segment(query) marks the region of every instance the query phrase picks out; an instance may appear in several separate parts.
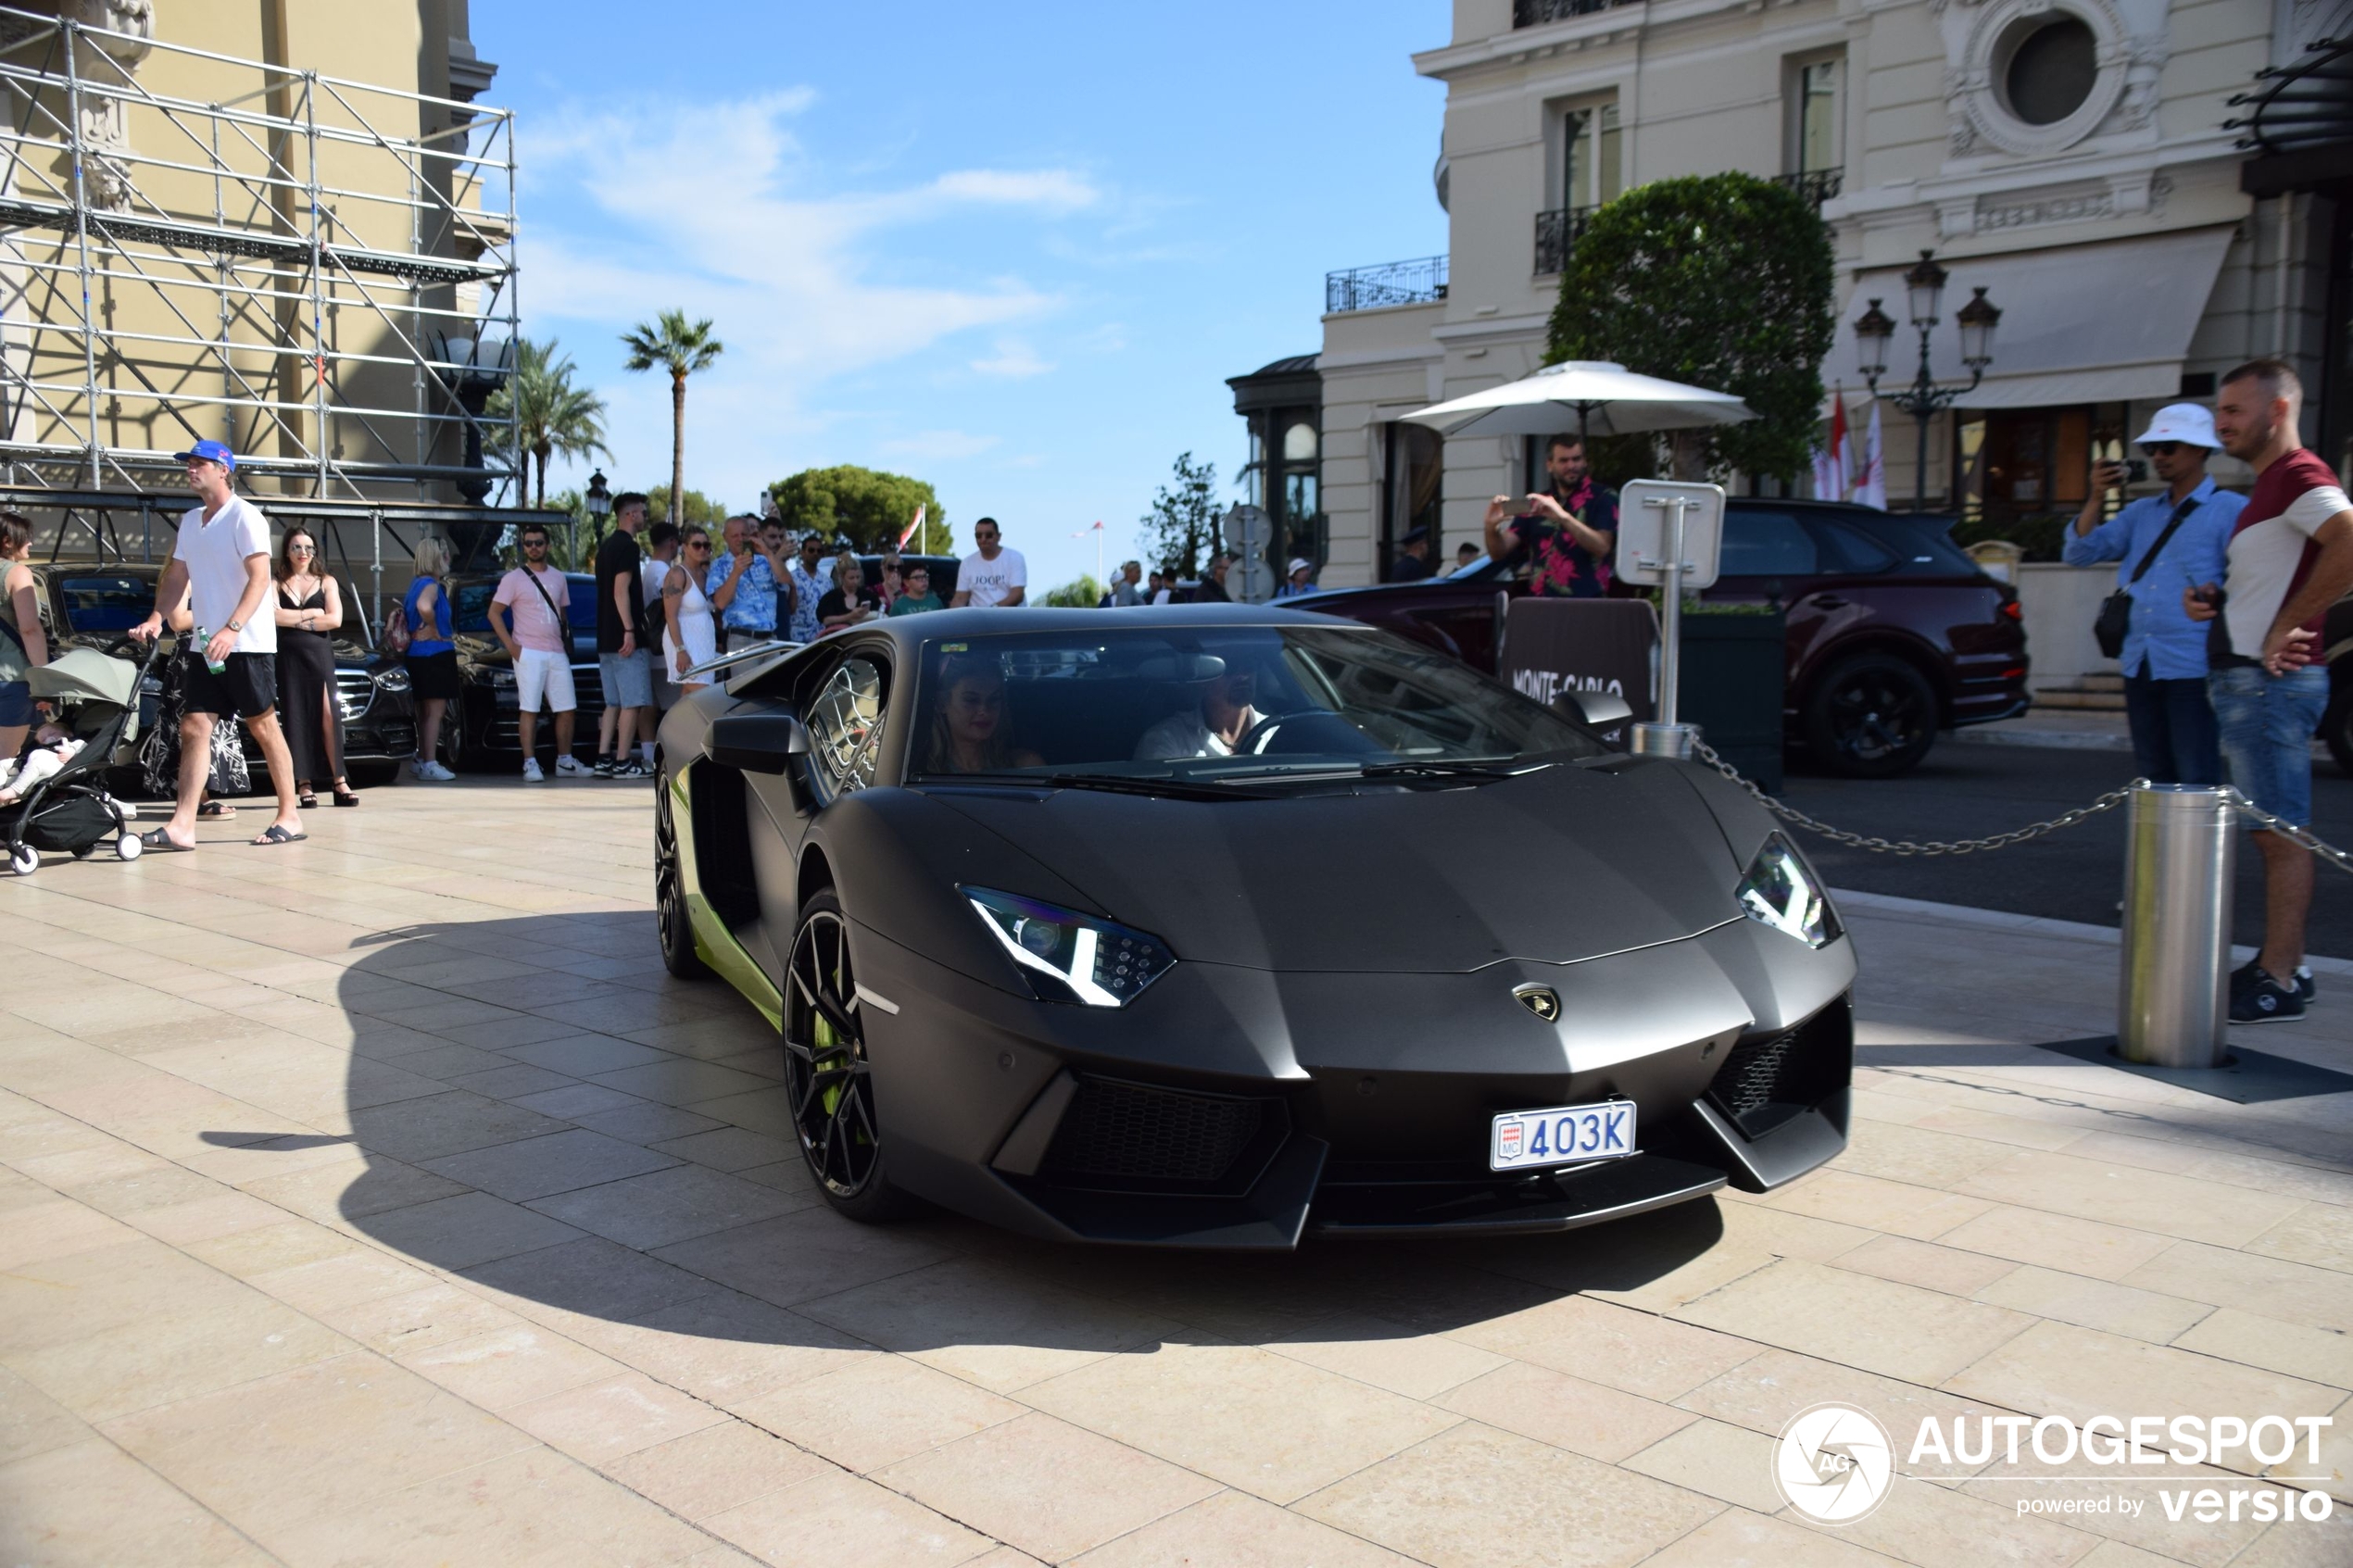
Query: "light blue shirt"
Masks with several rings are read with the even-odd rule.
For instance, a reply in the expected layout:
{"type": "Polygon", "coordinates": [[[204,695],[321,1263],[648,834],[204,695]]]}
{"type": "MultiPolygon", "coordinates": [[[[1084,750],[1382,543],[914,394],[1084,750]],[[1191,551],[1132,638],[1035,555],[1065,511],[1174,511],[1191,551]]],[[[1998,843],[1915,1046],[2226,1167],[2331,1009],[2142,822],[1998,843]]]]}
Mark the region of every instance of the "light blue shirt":
{"type": "MultiPolygon", "coordinates": [[[[776,581],[767,559],[755,548],[743,568],[744,581],[720,617],[724,624],[732,629],[769,632],[774,631],[776,602],[776,581]]],[[[715,598],[736,570],[736,557],[724,556],[710,569],[704,587],[707,596],[715,598]]]]}
{"type": "Polygon", "coordinates": [[[2119,560],[2118,586],[2133,595],[2133,608],[2120,661],[2124,674],[2157,679],[2203,678],[2208,672],[2208,625],[2189,620],[2182,606],[2184,586],[2223,582],[2228,542],[2246,502],[2245,496],[2220,489],[2209,477],[2190,493],[2193,507],[2163,553],[2136,584],[2127,582],[2172,516],[2176,504],[2166,491],[2127,503],[2114,517],[2082,536],[2069,526],[2061,556],[2070,567],[2119,560]]]}

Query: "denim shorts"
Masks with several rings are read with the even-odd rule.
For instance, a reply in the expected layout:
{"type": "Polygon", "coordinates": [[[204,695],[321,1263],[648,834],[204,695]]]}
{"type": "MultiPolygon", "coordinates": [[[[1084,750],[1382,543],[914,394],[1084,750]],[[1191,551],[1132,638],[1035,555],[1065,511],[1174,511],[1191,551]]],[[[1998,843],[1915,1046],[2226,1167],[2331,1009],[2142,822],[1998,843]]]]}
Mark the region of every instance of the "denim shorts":
{"type": "Polygon", "coordinates": [[[0,727],[19,727],[31,724],[35,709],[30,692],[29,681],[0,683],[0,727]]]}
{"type": "Polygon", "coordinates": [[[601,693],[604,705],[609,708],[641,709],[652,706],[651,672],[647,654],[641,649],[626,656],[616,653],[600,653],[598,662],[601,693]]]}
{"type": "Polygon", "coordinates": [[[2209,673],[2208,689],[2219,729],[2220,745],[2231,783],[2262,809],[2296,826],[2309,826],[2311,815],[2311,740],[2329,699],[2330,684],[2327,667],[2316,664],[2276,678],[2255,667],[2233,667],[2209,673]]]}

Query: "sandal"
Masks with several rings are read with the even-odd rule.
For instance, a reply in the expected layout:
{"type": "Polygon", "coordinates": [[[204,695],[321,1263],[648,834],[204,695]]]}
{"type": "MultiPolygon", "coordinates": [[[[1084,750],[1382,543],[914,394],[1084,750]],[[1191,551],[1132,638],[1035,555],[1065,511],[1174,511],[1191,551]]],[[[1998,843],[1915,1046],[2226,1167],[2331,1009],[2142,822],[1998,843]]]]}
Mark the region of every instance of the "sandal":
{"type": "Polygon", "coordinates": [[[360,797],[355,793],[346,788],[338,787],[333,791],[333,805],[338,808],[357,808],[360,803],[360,797]]]}
{"type": "Polygon", "coordinates": [[[297,797],[298,809],[318,809],[318,800],[315,793],[306,791],[299,794],[297,797]]]}
{"type": "Polygon", "coordinates": [[[256,847],[276,846],[304,841],[308,835],[305,833],[294,833],[287,830],[282,825],[273,823],[258,838],[249,842],[256,847]]]}
{"type": "Polygon", "coordinates": [[[218,800],[208,800],[200,805],[196,813],[199,819],[227,819],[236,817],[236,809],[218,800]]]}
{"type": "Polygon", "coordinates": [[[195,846],[183,846],[171,841],[167,835],[166,829],[157,828],[138,836],[144,852],[156,853],[193,852],[195,846]]]}

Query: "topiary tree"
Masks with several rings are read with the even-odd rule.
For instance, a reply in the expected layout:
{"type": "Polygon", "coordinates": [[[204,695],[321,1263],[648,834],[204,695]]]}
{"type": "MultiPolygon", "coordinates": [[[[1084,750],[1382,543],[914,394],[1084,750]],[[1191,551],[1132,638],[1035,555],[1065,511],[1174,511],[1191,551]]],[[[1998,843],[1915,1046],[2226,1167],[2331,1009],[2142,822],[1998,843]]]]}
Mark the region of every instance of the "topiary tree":
{"type": "Polygon", "coordinates": [[[794,532],[813,530],[831,538],[847,538],[857,549],[872,552],[896,543],[920,506],[925,508],[925,521],[919,536],[908,539],[909,553],[945,554],[952,549],[952,537],[945,513],[931,484],[906,476],[849,465],[803,470],[770,486],[781,517],[794,532]]]}
{"type": "Polygon", "coordinates": [[[1626,193],[1600,208],[1570,253],[1550,324],[1547,360],[1613,360],[1634,371],[1738,395],[1758,417],[1750,422],[1687,433],[1683,449],[1707,467],[1792,478],[1806,467],[1820,416],[1819,366],[1833,342],[1833,256],[1827,232],[1813,206],[1789,188],[1751,175],[1729,173],[1659,181],[1626,193]]]}
{"type": "Polygon", "coordinates": [[[1077,579],[1048,591],[1043,601],[1048,607],[1092,608],[1098,608],[1105,593],[1103,587],[1089,574],[1082,573],[1077,579]]]}

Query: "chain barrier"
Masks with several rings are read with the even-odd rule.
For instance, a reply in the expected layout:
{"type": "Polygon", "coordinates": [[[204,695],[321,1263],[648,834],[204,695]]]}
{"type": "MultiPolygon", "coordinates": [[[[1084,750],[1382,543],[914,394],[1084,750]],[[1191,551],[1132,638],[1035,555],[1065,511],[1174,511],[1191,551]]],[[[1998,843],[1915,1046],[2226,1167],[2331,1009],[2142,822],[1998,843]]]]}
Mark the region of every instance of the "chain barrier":
{"type": "Polygon", "coordinates": [[[2278,834],[2340,870],[2353,873],[2353,856],[2328,844],[2306,829],[2290,824],[2257,806],[2233,786],[2225,789],[2230,803],[2238,812],[2266,829],[2278,834]]]}
{"type": "MultiPolygon", "coordinates": [[[[1984,838],[1955,841],[1896,841],[1835,829],[1766,794],[1757,784],[1742,775],[1702,740],[1692,737],[1696,756],[1757,800],[1768,812],[1809,832],[1862,850],[1908,857],[1957,856],[1994,850],[2028,841],[2076,824],[2124,803],[2137,782],[2099,796],[2090,804],[2069,811],[2054,819],[1984,838]]],[[[2353,859],[2327,849],[2347,872],[2353,872],[2353,859]]],[[[2292,837],[2298,830],[2287,829],[2292,837]]],[[[2319,846],[2315,839],[2307,847],[2319,846]]]]}

